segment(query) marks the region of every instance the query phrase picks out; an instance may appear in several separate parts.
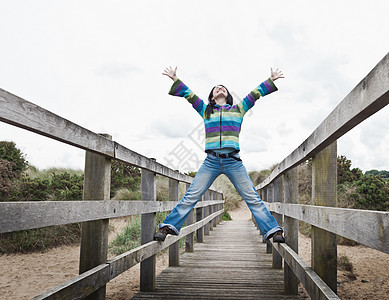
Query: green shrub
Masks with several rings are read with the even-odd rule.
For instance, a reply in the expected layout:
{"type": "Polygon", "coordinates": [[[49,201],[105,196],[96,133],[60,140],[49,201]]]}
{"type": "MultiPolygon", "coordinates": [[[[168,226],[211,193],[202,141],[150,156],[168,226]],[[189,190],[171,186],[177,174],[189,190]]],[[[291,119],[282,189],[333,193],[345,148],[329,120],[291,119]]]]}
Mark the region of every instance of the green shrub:
{"type": "Polygon", "coordinates": [[[0,201],[7,201],[9,197],[9,195],[12,191],[13,187],[13,182],[16,178],[15,172],[13,172],[13,163],[10,162],[6,160],[0,159],[0,201]]]}
{"type": "Polygon", "coordinates": [[[57,174],[53,173],[52,176],[51,181],[49,185],[49,192],[51,196],[51,200],[61,201],[82,200],[83,194],[83,188],[84,176],[82,175],[70,174],[66,172],[65,173],[57,174]]]}
{"type": "Polygon", "coordinates": [[[8,201],[44,201],[48,199],[49,195],[49,188],[50,182],[47,180],[42,180],[38,178],[32,179],[26,176],[19,179],[19,180],[14,183],[14,187],[9,196],[8,201]]]}
{"type": "Polygon", "coordinates": [[[222,220],[224,221],[228,221],[232,220],[231,216],[230,215],[227,211],[223,211],[225,212],[222,214],[222,220]]]}
{"type": "MultiPolygon", "coordinates": [[[[141,245],[141,216],[139,215],[132,218],[125,228],[123,232],[118,234],[114,240],[109,244],[109,250],[112,254],[117,255],[121,254],[137,247],[141,245]]],[[[156,222],[157,226],[164,220],[169,213],[167,212],[156,212],[156,222]]]]}
{"type": "Polygon", "coordinates": [[[111,166],[111,198],[114,197],[116,191],[123,188],[126,188],[130,190],[137,190],[140,188],[141,172],[139,169],[124,163],[114,160],[113,159],[111,166]]]}
{"type": "Polygon", "coordinates": [[[6,160],[12,163],[12,171],[15,172],[15,175],[18,176],[22,173],[23,170],[27,167],[28,163],[26,159],[25,160],[25,156],[21,151],[21,150],[17,148],[15,142],[0,141],[0,159],[5,160],[6,160]]]}
{"type": "Polygon", "coordinates": [[[371,210],[388,211],[389,209],[389,186],[388,182],[377,176],[371,175],[363,175],[357,183],[357,192],[358,194],[356,199],[355,208],[367,209],[371,210]]]}

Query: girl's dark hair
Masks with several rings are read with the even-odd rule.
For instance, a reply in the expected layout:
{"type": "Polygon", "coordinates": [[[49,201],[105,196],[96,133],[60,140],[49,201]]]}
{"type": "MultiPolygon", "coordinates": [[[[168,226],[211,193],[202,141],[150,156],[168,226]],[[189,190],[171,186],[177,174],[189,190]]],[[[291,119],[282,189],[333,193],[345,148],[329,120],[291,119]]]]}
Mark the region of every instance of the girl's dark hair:
{"type": "MultiPolygon", "coordinates": [[[[213,96],[213,92],[216,86],[214,87],[213,87],[209,95],[208,100],[208,104],[205,111],[205,115],[206,119],[209,119],[211,115],[216,104],[216,103],[213,99],[212,101],[213,96]]],[[[233,103],[233,98],[226,87],[222,85],[216,85],[218,86],[222,86],[226,89],[227,93],[227,104],[231,105],[232,107],[233,103]]]]}

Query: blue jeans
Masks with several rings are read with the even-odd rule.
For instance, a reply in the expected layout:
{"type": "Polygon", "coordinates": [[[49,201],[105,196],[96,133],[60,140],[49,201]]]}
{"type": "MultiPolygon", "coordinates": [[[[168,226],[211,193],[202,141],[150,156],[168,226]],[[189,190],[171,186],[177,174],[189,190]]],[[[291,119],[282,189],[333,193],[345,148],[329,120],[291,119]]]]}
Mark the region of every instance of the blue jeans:
{"type": "MultiPolygon", "coordinates": [[[[278,225],[275,219],[270,213],[260,198],[242,162],[238,161],[233,158],[221,158],[208,154],[186,193],[175,207],[159,227],[160,228],[167,226],[173,230],[178,235],[181,228],[190,212],[203,195],[219,175],[224,174],[228,177],[238,192],[247,204],[253,215],[264,238],[266,239],[272,234],[283,229],[278,225]]],[[[240,157],[237,153],[235,156],[240,157]]]]}

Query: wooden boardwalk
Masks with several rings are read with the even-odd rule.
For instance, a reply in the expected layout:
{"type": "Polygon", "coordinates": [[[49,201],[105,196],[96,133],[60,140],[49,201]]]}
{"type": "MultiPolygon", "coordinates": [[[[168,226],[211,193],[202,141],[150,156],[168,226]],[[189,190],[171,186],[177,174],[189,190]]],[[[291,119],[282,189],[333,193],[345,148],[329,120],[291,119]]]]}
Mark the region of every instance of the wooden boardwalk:
{"type": "Polygon", "coordinates": [[[179,267],[170,267],[164,270],[156,279],[156,288],[154,292],[141,292],[135,295],[133,299],[298,299],[298,296],[284,296],[283,270],[272,269],[272,254],[266,254],[266,244],[261,242],[259,232],[251,221],[226,221],[221,223],[210,232],[210,236],[204,236],[204,243],[196,243],[194,252],[181,254],[179,267]]]}

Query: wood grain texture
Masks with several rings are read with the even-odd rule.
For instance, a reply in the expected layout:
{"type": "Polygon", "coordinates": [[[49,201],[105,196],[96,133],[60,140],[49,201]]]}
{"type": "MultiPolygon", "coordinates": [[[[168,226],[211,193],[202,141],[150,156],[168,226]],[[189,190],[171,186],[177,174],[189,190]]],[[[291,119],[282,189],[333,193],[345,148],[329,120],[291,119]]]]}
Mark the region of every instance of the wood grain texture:
{"type": "Polygon", "coordinates": [[[31,300],[50,300],[79,299],[83,299],[90,294],[95,291],[109,282],[110,278],[110,273],[109,275],[110,268],[109,264],[102,264],[74,278],[51,289],[43,293],[32,298],[31,300]]]}
{"type": "Polygon", "coordinates": [[[370,72],[340,103],[307,139],[279,164],[272,172],[256,189],[260,189],[267,185],[285,172],[298,165],[302,162],[312,157],[328,146],[356,126],[384,107],[389,103],[389,52],[370,72]]]}
{"type": "MultiPolygon", "coordinates": [[[[111,218],[147,213],[167,211],[172,210],[178,202],[156,201],[118,201],[110,200],[108,201],[48,201],[40,202],[36,201],[32,202],[0,202],[0,233],[59,225],[111,218]]],[[[224,200],[216,201],[202,201],[197,203],[196,208],[212,204],[222,204],[224,200]]]]}
{"type": "Polygon", "coordinates": [[[305,288],[312,299],[340,299],[317,274],[286,244],[272,243],[276,251],[278,251],[285,261],[289,266],[305,288]]]}
{"type": "Polygon", "coordinates": [[[204,242],[196,245],[193,253],[184,253],[181,257],[180,267],[170,267],[164,270],[157,278],[155,291],[151,293],[139,293],[132,299],[298,299],[298,297],[284,295],[283,286],[283,270],[272,269],[272,256],[265,254],[265,246],[260,240],[259,234],[251,220],[246,221],[229,221],[220,223],[209,235],[204,237],[204,242]]]}
{"type": "Polygon", "coordinates": [[[206,223],[222,214],[225,210],[219,210],[207,218],[181,229],[179,236],[168,235],[164,242],[159,242],[153,241],[126,252],[101,265],[51,289],[35,297],[34,299],[81,299],[104,285],[111,280],[124,272],[130,268],[154,255],[160,251],[168,247],[183,237],[195,231],[206,223]]]}
{"type": "Polygon", "coordinates": [[[265,203],[270,211],[274,211],[307,223],[326,230],[383,252],[389,253],[389,212],[363,210],[329,207],[295,204],[271,203],[265,203]]]}
{"type": "MultiPolygon", "coordinates": [[[[337,197],[337,143],[336,141],[314,156],[312,160],[312,204],[318,206],[335,206],[337,197]]],[[[336,234],[318,227],[312,225],[311,238],[311,265],[313,269],[334,292],[337,293],[337,247],[336,234]]]]}

